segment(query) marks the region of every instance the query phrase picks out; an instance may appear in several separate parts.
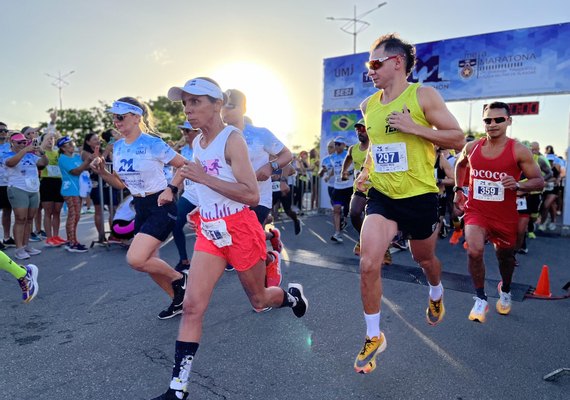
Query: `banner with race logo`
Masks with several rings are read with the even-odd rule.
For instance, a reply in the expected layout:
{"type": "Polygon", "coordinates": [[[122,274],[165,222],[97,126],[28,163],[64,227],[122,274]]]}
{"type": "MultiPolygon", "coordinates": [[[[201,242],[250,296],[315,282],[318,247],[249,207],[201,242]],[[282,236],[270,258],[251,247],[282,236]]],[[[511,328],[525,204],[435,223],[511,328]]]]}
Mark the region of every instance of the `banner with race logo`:
{"type": "MultiPolygon", "coordinates": [[[[452,101],[537,95],[570,93],[570,23],[526,28],[418,44],[416,45],[417,63],[408,80],[435,87],[446,101],[452,101]]],[[[359,53],[324,60],[324,86],[323,111],[332,110],[352,110],[359,109],[360,102],[376,91],[367,75],[365,64],[368,60],[369,53],[359,53]]]]}

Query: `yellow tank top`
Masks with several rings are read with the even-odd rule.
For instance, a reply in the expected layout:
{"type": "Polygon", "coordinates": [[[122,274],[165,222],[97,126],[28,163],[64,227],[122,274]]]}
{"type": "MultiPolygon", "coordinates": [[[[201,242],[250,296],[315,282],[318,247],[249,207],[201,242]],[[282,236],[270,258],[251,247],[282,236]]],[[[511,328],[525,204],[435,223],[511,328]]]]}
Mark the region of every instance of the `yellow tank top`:
{"type": "MultiPolygon", "coordinates": [[[[360,142],[352,146],[352,157],[354,168],[354,174],[355,180],[359,174],[366,159],[367,150],[360,150],[360,142]]],[[[356,192],[356,179],[353,188],[356,192]]],[[[368,190],[364,193],[367,194],[368,190]]]]}
{"type": "Polygon", "coordinates": [[[49,161],[48,166],[41,170],[40,174],[40,178],[50,177],[61,178],[61,173],[58,165],[59,155],[58,150],[46,150],[45,154],[49,161]]]}
{"type": "Polygon", "coordinates": [[[355,172],[360,171],[364,163],[366,156],[367,150],[361,150],[360,147],[360,143],[356,143],[352,148],[352,158],[355,172]]]}
{"type": "Polygon", "coordinates": [[[417,99],[417,90],[421,84],[415,83],[410,85],[399,97],[387,104],[380,103],[384,91],[379,91],[369,98],[364,116],[370,143],[369,148],[373,161],[373,166],[369,174],[369,180],[375,189],[393,199],[407,198],[427,193],[437,193],[438,189],[435,181],[433,169],[435,162],[435,152],[433,144],[429,141],[414,135],[400,132],[390,127],[387,121],[390,113],[394,111],[401,112],[406,104],[414,122],[422,126],[431,127],[431,125],[426,119],[417,99]]]}

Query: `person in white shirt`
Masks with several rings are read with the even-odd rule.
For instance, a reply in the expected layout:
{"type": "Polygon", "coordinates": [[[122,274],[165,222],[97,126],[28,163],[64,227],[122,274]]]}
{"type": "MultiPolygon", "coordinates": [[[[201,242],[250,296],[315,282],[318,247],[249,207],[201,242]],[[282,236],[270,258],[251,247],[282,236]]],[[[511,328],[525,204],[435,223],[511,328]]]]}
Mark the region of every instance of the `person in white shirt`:
{"type": "Polygon", "coordinates": [[[184,165],[184,158],[173,150],[161,139],[143,132],[143,128],[148,131],[147,118],[149,111],[143,104],[131,97],[123,97],[113,103],[112,107],[106,111],[112,114],[116,129],[123,135],[113,146],[113,174],[105,169],[105,159],[99,156],[91,163],[92,170],[97,173],[107,182],[116,189],[128,189],[134,197],[133,203],[136,211],[135,224],[135,235],[127,254],[127,262],[133,269],[147,273],[172,299],[170,306],[158,314],[159,319],[166,319],[182,313],[182,303],[186,286],[186,275],[176,271],[160,258],[158,253],[161,243],[165,241],[172,230],[176,221],[176,202],[162,205],[158,203],[159,196],[168,186],[163,170],[165,163],[178,168],[184,165]]]}
{"type": "Polygon", "coordinates": [[[4,154],[3,161],[7,171],[8,179],[8,197],[15,215],[14,232],[14,237],[16,244],[16,251],[14,256],[19,259],[28,259],[32,255],[40,255],[41,251],[32,247],[28,244],[32,227],[32,222],[39,206],[39,193],[40,183],[37,167],[45,167],[49,161],[37,143],[30,142],[23,134],[18,132],[11,135],[12,151],[4,154]]]}

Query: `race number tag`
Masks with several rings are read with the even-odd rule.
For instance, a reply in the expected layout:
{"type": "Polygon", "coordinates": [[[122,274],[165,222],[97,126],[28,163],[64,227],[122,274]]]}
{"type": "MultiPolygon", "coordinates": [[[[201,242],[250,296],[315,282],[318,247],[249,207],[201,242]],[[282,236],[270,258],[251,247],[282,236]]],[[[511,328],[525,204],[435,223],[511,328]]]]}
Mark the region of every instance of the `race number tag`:
{"type": "Polygon", "coordinates": [[[372,152],[374,158],[375,172],[381,173],[402,172],[408,170],[408,162],[407,157],[406,144],[402,142],[398,143],[373,145],[372,152]]]}
{"type": "Polygon", "coordinates": [[[61,171],[59,167],[60,166],[53,165],[49,165],[45,168],[47,168],[47,171],[48,177],[61,177],[61,171]]]}
{"type": "Polygon", "coordinates": [[[555,182],[546,182],[544,187],[544,191],[553,191],[555,186],[555,182]]]}
{"type": "Polygon", "coordinates": [[[226,222],[222,219],[211,221],[201,221],[201,229],[202,233],[207,239],[211,241],[219,248],[232,245],[232,238],[227,229],[226,222]]]}
{"type": "Polygon", "coordinates": [[[473,198],[478,200],[485,201],[491,201],[498,202],[504,200],[504,189],[503,185],[499,182],[477,179],[473,179],[473,198]]]}
{"type": "Polygon", "coordinates": [[[272,192],[279,192],[281,190],[280,187],[280,181],[272,181],[272,192]]]}
{"type": "Polygon", "coordinates": [[[517,206],[517,210],[526,210],[527,208],[527,204],[526,197],[517,197],[516,202],[517,206]]]}

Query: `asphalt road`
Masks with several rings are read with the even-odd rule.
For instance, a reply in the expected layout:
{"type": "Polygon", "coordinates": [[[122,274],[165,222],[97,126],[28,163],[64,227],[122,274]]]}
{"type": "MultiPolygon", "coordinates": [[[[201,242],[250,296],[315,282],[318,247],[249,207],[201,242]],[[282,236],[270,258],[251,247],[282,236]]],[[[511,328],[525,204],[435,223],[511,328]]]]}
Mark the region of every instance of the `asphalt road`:
{"type": "MultiPolygon", "coordinates": [[[[288,308],[261,314],[254,314],[234,272],[225,274],[219,283],[205,319],[203,339],[193,366],[190,399],[523,399],[570,399],[570,375],[553,382],[543,381],[543,375],[562,367],[570,367],[570,300],[551,301],[530,299],[515,301],[511,315],[502,317],[494,311],[498,270],[491,246],[486,247],[487,276],[491,310],[484,325],[466,319],[473,303],[464,250],[441,239],[437,250],[444,267],[446,318],[437,328],[425,323],[428,290],[413,273],[416,267],[407,251],[394,253],[394,266],[385,271],[382,325],[389,347],[378,359],[378,368],[368,376],[354,373],[352,363],[364,340],[365,328],[359,294],[358,259],[352,255],[355,233],[350,227],[342,245],[328,241],[332,231],[329,216],[303,217],[303,233],[296,237],[290,220],[276,222],[283,232],[285,282],[302,282],[310,304],[306,317],[297,320],[288,308]]],[[[146,276],[132,270],[125,263],[125,249],[96,247],[84,254],[71,254],[62,249],[45,248],[42,254],[31,259],[39,267],[40,292],[31,304],[22,304],[18,285],[7,272],[0,275],[0,400],[151,399],[165,390],[169,382],[179,318],[161,321],[155,317],[168,303],[168,297],[146,276]]],[[[530,253],[521,257],[514,279],[520,289],[536,285],[543,264],[549,266],[551,288],[554,295],[564,294],[562,286],[570,280],[570,240],[559,237],[541,237],[529,242],[530,253]]],[[[96,237],[90,216],[82,217],[79,236],[87,243],[96,237]]],[[[161,249],[161,256],[173,265],[178,261],[172,240],[161,249]]],[[[193,235],[188,233],[188,248],[193,246],[193,235]]]]}

